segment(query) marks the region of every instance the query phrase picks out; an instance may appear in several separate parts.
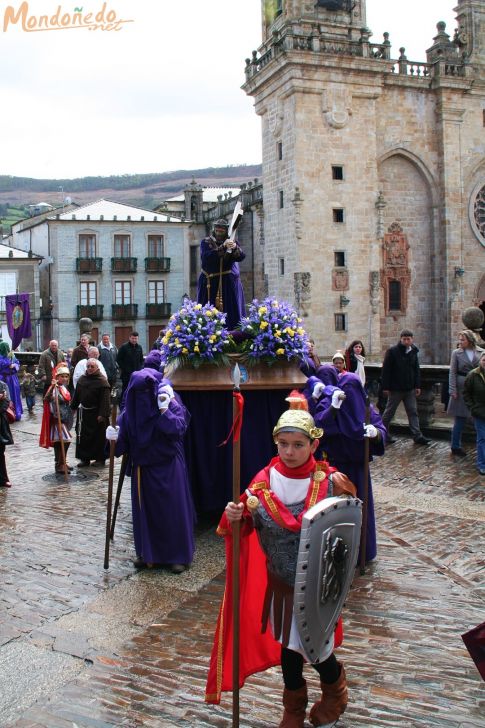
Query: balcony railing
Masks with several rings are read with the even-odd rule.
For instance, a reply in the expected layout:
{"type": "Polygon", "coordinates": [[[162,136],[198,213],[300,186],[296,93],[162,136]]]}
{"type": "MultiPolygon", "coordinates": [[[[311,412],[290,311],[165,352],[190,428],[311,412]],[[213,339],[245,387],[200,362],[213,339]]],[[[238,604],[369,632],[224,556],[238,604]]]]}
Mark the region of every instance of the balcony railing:
{"type": "Polygon", "coordinates": [[[132,257],[126,258],[115,257],[111,259],[111,272],[118,272],[133,273],[137,271],[137,258],[132,257]]]}
{"type": "Polygon", "coordinates": [[[103,305],[77,305],[77,318],[89,318],[96,321],[99,321],[103,319],[103,305]]]}
{"type": "Polygon", "coordinates": [[[171,314],[171,303],[146,303],[146,318],[155,319],[168,318],[171,314]]]}
{"type": "Polygon", "coordinates": [[[103,259],[101,258],[76,258],[76,272],[81,273],[101,273],[102,269],[103,259]]]}
{"type": "Polygon", "coordinates": [[[112,318],[116,320],[129,320],[136,319],[138,315],[138,304],[112,304],[112,318]]]}
{"type": "Polygon", "coordinates": [[[163,257],[160,258],[156,257],[146,257],[145,260],[145,272],[170,272],[170,267],[171,259],[163,257]]]}

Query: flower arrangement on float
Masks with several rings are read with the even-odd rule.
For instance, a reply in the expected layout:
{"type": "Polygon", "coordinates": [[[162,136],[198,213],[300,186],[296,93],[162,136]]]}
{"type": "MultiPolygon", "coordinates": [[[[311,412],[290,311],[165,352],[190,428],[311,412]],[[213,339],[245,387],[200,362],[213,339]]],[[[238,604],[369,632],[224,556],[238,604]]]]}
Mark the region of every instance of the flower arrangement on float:
{"type": "Polygon", "coordinates": [[[162,342],[161,351],[164,362],[175,367],[184,366],[190,366],[196,368],[205,363],[220,365],[229,363],[224,351],[230,344],[229,332],[226,327],[226,316],[209,303],[205,305],[186,299],[181,309],[170,317],[162,342]]]}
{"type": "Polygon", "coordinates": [[[245,338],[238,346],[239,352],[244,355],[249,364],[263,361],[270,365],[284,359],[290,361],[294,359],[302,359],[309,349],[309,337],[301,325],[302,320],[292,306],[285,302],[280,302],[274,298],[268,297],[261,302],[256,299],[248,306],[248,315],[242,319],[238,328],[245,338]]]}
{"type": "Polygon", "coordinates": [[[229,332],[226,326],[226,315],[210,304],[203,305],[186,299],[181,309],[171,316],[163,338],[161,350],[164,363],[174,368],[185,367],[198,367],[204,364],[229,365],[229,357],[237,355],[242,362],[252,366],[261,362],[271,365],[285,360],[289,361],[302,359],[309,349],[308,336],[301,325],[302,320],[291,305],[268,296],[262,301],[255,299],[248,305],[248,314],[243,318],[235,331],[229,332]]]}

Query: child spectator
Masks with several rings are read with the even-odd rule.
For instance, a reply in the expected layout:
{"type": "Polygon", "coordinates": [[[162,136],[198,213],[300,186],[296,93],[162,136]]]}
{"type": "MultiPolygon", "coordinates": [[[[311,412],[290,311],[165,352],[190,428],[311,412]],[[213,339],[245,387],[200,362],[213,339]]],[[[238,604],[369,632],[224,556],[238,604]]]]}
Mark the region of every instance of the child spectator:
{"type": "Polygon", "coordinates": [[[35,406],[36,382],[34,371],[35,367],[33,366],[29,366],[24,370],[21,382],[21,389],[22,395],[25,399],[27,407],[29,413],[32,414],[35,406]]]}

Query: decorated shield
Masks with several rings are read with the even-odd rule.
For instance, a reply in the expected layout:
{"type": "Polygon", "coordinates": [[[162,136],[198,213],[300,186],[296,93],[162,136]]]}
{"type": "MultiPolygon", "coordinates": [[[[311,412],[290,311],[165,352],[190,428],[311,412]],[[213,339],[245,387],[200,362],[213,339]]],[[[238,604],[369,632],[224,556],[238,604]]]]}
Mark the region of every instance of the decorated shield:
{"type": "Polygon", "coordinates": [[[303,517],[294,592],[294,613],[302,645],[310,662],[317,663],[328,657],[329,647],[333,633],[351,585],[357,561],[359,549],[362,517],[362,502],[356,498],[329,497],[321,501],[309,509],[303,517]]]}

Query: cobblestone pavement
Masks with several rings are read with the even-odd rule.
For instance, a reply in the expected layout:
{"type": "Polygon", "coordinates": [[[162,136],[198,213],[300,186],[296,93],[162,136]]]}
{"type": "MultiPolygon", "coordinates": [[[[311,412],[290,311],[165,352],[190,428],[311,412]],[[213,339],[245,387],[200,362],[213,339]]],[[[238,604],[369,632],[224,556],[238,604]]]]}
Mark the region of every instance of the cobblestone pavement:
{"type": "MultiPolygon", "coordinates": [[[[6,449],[12,489],[0,489],[0,571],[2,586],[0,598],[0,725],[4,728],[106,728],[114,726],[171,728],[177,726],[229,728],[232,724],[230,695],[217,707],[204,705],[203,694],[212,637],[223,583],[223,546],[207,524],[198,527],[196,559],[191,570],[178,577],[159,570],[135,572],[131,564],[132,546],[128,487],[124,489],[109,571],[103,569],[107,470],[90,469],[91,480],[42,479],[52,473],[53,453],[37,448],[38,418],[14,424],[15,445],[6,449]]],[[[378,526],[378,557],[364,576],[357,576],[345,611],[345,646],[339,651],[348,671],[350,703],[339,728],[394,726],[433,728],[485,728],[485,690],[459,635],[485,618],[485,479],[475,471],[472,447],[466,459],[452,460],[447,442],[435,442],[428,448],[418,447],[402,436],[372,467],[378,526]]],[[[281,677],[277,668],[250,678],[241,692],[241,728],[275,728],[280,720],[281,677]]],[[[308,668],[311,697],[317,694],[317,683],[308,668]]]]}

